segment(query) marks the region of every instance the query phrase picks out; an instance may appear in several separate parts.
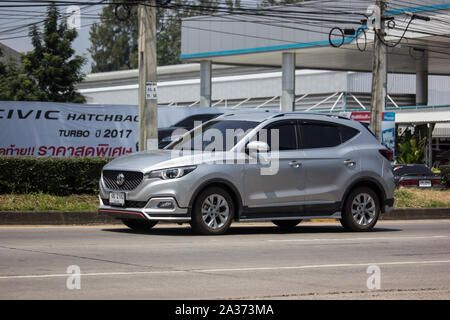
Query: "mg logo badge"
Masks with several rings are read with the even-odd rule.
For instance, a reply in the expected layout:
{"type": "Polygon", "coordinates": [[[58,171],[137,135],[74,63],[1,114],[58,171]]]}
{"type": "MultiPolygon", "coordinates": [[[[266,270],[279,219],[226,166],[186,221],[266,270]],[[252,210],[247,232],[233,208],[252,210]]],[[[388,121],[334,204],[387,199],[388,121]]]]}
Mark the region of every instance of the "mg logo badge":
{"type": "Polygon", "coordinates": [[[122,185],[123,185],[125,181],[125,177],[124,174],[121,173],[117,175],[116,181],[117,185],[121,186],[122,185]]]}

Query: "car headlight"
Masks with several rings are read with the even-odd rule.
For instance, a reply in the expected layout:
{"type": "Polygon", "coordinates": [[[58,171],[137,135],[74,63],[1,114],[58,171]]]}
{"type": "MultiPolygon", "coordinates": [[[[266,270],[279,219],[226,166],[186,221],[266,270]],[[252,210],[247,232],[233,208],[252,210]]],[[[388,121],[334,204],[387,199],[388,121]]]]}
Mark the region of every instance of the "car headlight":
{"type": "Polygon", "coordinates": [[[158,178],[166,180],[179,178],[182,177],[196,169],[196,166],[187,166],[185,167],[179,167],[164,169],[152,171],[146,174],[145,175],[144,177],[148,179],[153,178],[158,178]]]}

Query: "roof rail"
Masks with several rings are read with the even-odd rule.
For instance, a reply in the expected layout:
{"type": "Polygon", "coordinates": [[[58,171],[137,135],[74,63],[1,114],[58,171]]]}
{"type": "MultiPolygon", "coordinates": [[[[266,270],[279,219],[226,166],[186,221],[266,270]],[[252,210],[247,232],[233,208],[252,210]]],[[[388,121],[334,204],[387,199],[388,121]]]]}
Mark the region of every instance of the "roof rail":
{"type": "Polygon", "coordinates": [[[282,112],[284,113],[280,113],[273,116],[270,118],[275,118],[282,117],[288,115],[296,115],[300,114],[309,115],[315,115],[331,117],[340,119],[345,120],[351,120],[350,118],[336,114],[326,113],[308,112],[282,112]]]}

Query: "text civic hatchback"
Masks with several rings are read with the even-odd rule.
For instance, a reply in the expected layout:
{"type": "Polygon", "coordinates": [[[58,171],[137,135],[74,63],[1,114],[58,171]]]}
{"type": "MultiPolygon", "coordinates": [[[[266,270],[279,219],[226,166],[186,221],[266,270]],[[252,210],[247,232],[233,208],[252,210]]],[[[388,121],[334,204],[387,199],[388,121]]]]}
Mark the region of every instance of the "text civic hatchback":
{"type": "Polygon", "coordinates": [[[181,223],[189,222],[196,233],[214,235],[226,233],[233,221],[270,221],[282,228],[293,228],[305,219],[318,219],[327,218],[338,219],[345,229],[353,231],[369,231],[373,229],[381,213],[392,210],[394,201],[394,178],[391,163],[392,153],[377,140],[373,134],[360,123],[340,116],[308,113],[279,113],[260,112],[250,113],[228,114],[207,122],[182,135],[163,150],[141,152],[117,158],[106,165],[103,169],[100,181],[99,212],[122,220],[125,225],[136,230],[148,230],[160,221],[181,223]]]}

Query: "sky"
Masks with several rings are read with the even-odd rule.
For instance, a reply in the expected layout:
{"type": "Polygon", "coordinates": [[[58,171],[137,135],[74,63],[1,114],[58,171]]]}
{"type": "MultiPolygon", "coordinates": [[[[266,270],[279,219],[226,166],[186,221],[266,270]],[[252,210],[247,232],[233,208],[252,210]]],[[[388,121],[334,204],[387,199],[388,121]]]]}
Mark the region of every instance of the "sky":
{"type": "MultiPolygon", "coordinates": [[[[0,0],[0,42],[13,49],[20,52],[25,52],[33,49],[30,38],[28,37],[29,25],[37,23],[38,26],[43,26],[42,21],[45,17],[47,1],[39,0],[0,0]]],[[[82,70],[85,74],[90,73],[91,69],[92,60],[87,50],[90,46],[89,31],[92,24],[100,20],[98,16],[104,5],[98,5],[101,0],[59,0],[60,2],[64,1],[75,2],[83,2],[83,5],[73,6],[58,6],[60,13],[64,14],[71,21],[78,20],[70,13],[79,8],[80,16],[77,26],[78,35],[72,45],[78,55],[84,56],[87,60],[82,70]],[[97,5],[89,5],[84,3],[89,2],[97,5]]],[[[241,0],[241,4],[245,2],[247,6],[254,6],[261,0],[241,0]]],[[[103,0],[104,4],[108,4],[110,1],[103,0]]]]}
{"type": "MultiPolygon", "coordinates": [[[[20,8],[16,7],[1,7],[9,4],[0,0],[0,37],[0,42],[16,51],[23,52],[29,51],[33,48],[29,37],[28,36],[29,24],[38,23],[38,26],[42,26],[41,21],[45,18],[46,7],[24,7],[20,8]]],[[[101,12],[102,6],[92,6],[82,5],[80,6],[63,6],[59,7],[60,12],[65,14],[69,21],[69,25],[73,25],[77,27],[78,35],[72,45],[75,50],[77,55],[81,55],[86,57],[87,61],[83,68],[83,72],[90,73],[92,60],[87,50],[90,46],[89,35],[89,31],[92,24],[99,21],[98,13],[101,12]],[[78,19],[77,14],[71,15],[66,11],[76,12],[76,9],[80,9],[80,18],[78,19]]],[[[98,0],[84,0],[84,2],[98,2],[98,0]]],[[[25,3],[15,3],[15,5],[28,5],[25,3]]],[[[36,2],[29,1],[35,5],[36,2]]]]}

